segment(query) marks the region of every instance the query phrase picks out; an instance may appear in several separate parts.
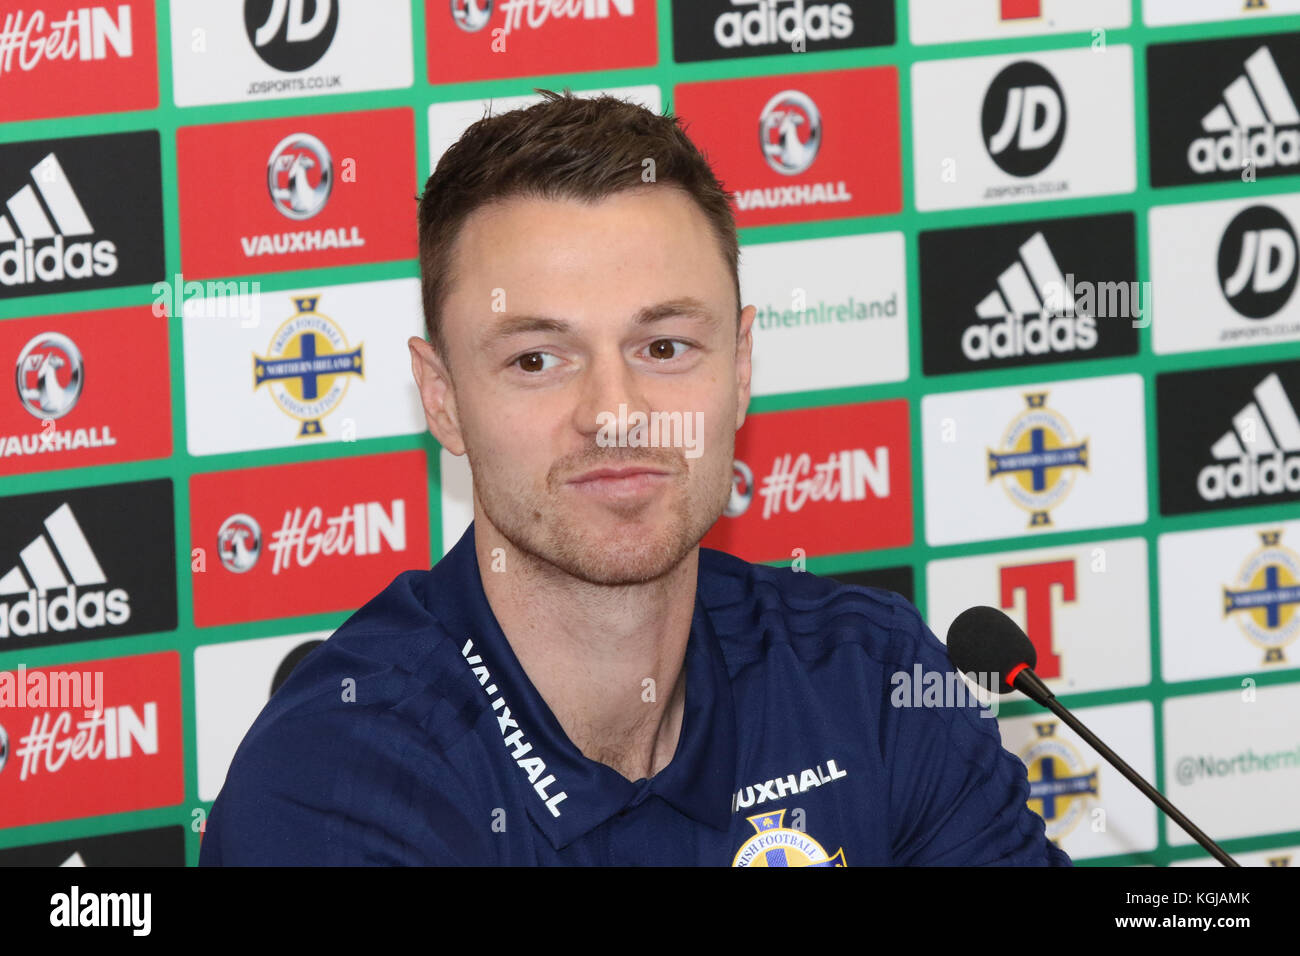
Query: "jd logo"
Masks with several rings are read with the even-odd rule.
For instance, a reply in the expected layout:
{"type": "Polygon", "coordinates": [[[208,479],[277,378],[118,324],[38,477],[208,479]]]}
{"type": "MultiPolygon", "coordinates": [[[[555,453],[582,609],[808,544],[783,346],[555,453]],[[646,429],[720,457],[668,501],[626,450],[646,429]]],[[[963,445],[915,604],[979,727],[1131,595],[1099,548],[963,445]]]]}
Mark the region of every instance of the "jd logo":
{"type": "Polygon", "coordinates": [[[1061,88],[1049,71],[1038,63],[1023,61],[1008,65],[995,77],[986,93],[982,111],[982,128],[985,144],[991,158],[1005,173],[1020,177],[1028,177],[1042,172],[1055,158],[1063,142],[1066,125],[1066,108],[1061,88]]]}
{"type": "Polygon", "coordinates": [[[244,0],[244,18],[246,31],[255,51],[270,66],[283,72],[299,72],[317,63],[332,43],[338,25],[338,5],[332,0],[244,0]]]}
{"type": "Polygon", "coordinates": [[[1265,319],[1274,315],[1284,307],[1293,295],[1297,282],[1297,238],[1294,230],[1285,216],[1272,206],[1256,205],[1241,211],[1226,228],[1220,242],[1217,265],[1220,285],[1226,299],[1239,314],[1252,319],[1265,319]]]}

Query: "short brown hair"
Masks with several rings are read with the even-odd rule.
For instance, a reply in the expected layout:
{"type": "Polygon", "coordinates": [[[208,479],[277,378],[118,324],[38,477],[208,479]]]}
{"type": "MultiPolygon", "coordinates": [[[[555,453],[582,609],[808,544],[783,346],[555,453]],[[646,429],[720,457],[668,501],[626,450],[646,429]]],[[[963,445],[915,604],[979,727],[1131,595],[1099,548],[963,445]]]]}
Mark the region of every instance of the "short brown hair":
{"type": "Polygon", "coordinates": [[[443,360],[447,359],[440,327],[441,311],[451,279],[452,256],[463,222],[479,207],[514,196],[598,201],[622,190],[645,186],[646,159],[653,160],[653,182],[670,184],[685,191],[707,217],[732,275],[739,323],[738,236],[728,194],[701,153],[689,139],[678,119],[667,113],[659,116],[642,106],[605,94],[589,98],[573,96],[567,87],[562,93],[536,88],[543,102],[475,121],[443,155],[426,183],[418,205],[419,251],[423,306],[428,339],[443,360]]]}

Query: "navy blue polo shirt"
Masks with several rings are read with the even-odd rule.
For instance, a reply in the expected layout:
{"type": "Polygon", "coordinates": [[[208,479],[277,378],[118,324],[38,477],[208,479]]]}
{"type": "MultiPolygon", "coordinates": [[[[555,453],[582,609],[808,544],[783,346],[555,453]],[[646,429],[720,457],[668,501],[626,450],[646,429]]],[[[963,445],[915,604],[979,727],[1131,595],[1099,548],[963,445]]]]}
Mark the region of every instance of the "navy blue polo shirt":
{"type": "Polygon", "coordinates": [[[206,823],[201,865],[501,864],[506,865],[1070,865],[1069,857],[1046,839],[1043,821],[1029,809],[1026,767],[1001,746],[995,720],[973,707],[892,707],[893,674],[951,670],[944,647],[902,596],[793,570],[752,564],[720,551],[700,548],[696,602],[686,653],[685,711],[676,753],[653,778],[632,781],[580,753],[527,677],[492,613],[482,587],[471,528],[432,570],[403,572],[302,662],[263,710],[240,745],[206,823]]]}

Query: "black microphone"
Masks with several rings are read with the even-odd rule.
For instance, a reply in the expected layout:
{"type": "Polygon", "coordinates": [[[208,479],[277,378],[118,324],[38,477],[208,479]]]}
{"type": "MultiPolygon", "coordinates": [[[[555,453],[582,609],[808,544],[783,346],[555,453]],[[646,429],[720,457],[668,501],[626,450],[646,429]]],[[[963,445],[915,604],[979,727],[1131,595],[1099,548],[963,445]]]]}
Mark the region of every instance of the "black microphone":
{"type": "Polygon", "coordinates": [[[1004,694],[1017,690],[1049,709],[1110,763],[1224,866],[1239,867],[1238,863],[1197,827],[1168,800],[1089,730],[1060,702],[1033,670],[1037,662],[1036,650],[1022,629],[1000,609],[978,605],[963,612],[951,623],[947,638],[947,649],[952,664],[989,691],[1004,694]]]}

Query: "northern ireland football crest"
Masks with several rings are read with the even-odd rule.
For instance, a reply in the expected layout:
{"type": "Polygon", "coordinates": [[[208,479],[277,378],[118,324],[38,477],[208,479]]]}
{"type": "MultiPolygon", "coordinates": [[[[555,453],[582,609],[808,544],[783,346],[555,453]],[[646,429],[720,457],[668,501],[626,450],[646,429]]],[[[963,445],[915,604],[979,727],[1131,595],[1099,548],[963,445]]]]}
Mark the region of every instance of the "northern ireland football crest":
{"type": "Polygon", "coordinates": [[[1260,532],[1261,546],[1246,559],[1232,584],[1223,588],[1224,617],[1232,616],[1247,638],[1266,653],[1262,663],[1285,665],[1284,649],[1300,634],[1300,554],[1282,545],[1280,531],[1260,532]]]}
{"type": "Polygon", "coordinates": [[[321,420],[342,403],[352,377],[364,378],[363,345],[351,348],[343,331],[334,321],[317,311],[318,296],[293,297],[296,313],[281,325],[273,337],[266,356],[253,355],[254,389],[266,385],[280,410],[301,421],[298,438],[324,435],[321,420]]]}
{"type": "Polygon", "coordinates": [[[1038,738],[1018,755],[1026,765],[1029,784],[1028,806],[1043,819],[1047,838],[1056,843],[1074,829],[1099,797],[1098,770],[1096,766],[1088,767],[1079,751],[1066,740],[1056,737],[1057,724],[1052,721],[1034,723],[1038,738]]]}
{"type": "Polygon", "coordinates": [[[1087,471],[1089,466],[1088,439],[1079,442],[1065,417],[1046,406],[1047,392],[1026,394],[1027,408],[1012,420],[998,450],[987,450],[988,480],[1000,479],[1005,492],[1016,505],[1030,512],[1029,528],[1051,525],[1050,511],[1064,500],[1072,489],[1080,473],[1087,471]]]}
{"type": "Polygon", "coordinates": [[[842,847],[832,856],[814,839],[800,830],[783,827],[785,809],[746,817],[747,821],[755,828],[756,834],[743,843],[733,859],[733,867],[790,867],[803,866],[842,867],[847,866],[842,847]]]}

